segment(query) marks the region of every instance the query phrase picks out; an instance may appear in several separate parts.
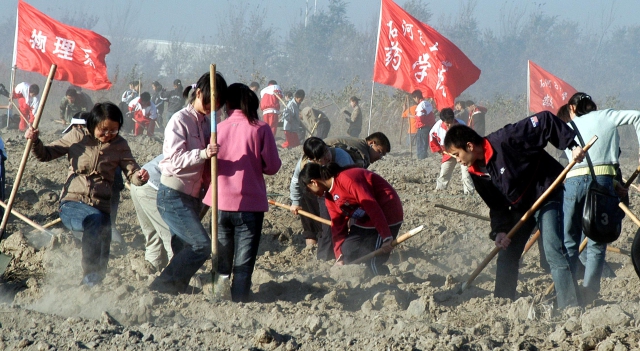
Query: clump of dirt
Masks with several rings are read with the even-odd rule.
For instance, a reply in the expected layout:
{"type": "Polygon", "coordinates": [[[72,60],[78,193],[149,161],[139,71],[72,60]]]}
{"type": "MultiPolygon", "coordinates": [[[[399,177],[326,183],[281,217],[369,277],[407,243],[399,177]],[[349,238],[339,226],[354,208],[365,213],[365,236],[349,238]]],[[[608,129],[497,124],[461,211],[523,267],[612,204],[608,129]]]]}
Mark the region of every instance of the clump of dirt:
{"type": "MultiPolygon", "coordinates": [[[[623,350],[639,348],[640,284],[628,256],[608,253],[607,262],[617,276],[603,279],[601,297],[585,309],[575,308],[562,311],[553,308],[552,295],[538,300],[552,279],[539,265],[539,255],[536,246],[522,260],[516,302],[492,297],[495,271],[495,261],[460,295],[459,286],[495,245],[488,239],[489,223],[433,207],[439,203],[488,217],[488,209],[477,195],[464,196],[458,174],[454,176],[448,191],[434,192],[440,161],[435,155],[425,160],[409,159],[409,151],[401,148],[370,167],[394,185],[403,201],[405,219],[401,232],[425,224],[425,230],[395,250],[389,260],[390,276],[371,277],[362,266],[333,267],[331,262],[316,261],[314,250],[306,249],[299,220],[284,209],[272,208],[266,215],[253,282],[253,302],[237,304],[214,300],[210,293],[210,261],[192,279],[190,292],[176,297],[149,291],[147,287],[157,274],[144,263],[144,242],[127,189],[123,191],[117,225],[127,242],[121,245],[113,243],[109,270],[103,284],[90,289],[81,285],[80,242],[59,224],[53,228],[54,236],[40,250],[30,246],[26,238],[32,229],[13,217],[7,231],[12,235],[0,245],[2,251],[15,257],[0,286],[0,349],[173,349],[324,350],[343,349],[366,350],[578,350],[623,350]]],[[[30,159],[14,208],[41,224],[57,218],[57,198],[67,173],[66,159],[43,163],[30,159]]],[[[276,176],[266,177],[268,192],[276,195],[276,201],[287,202],[290,177],[302,149],[279,150],[284,166],[276,176]]],[[[162,152],[160,140],[125,135],[140,165],[162,152]]],[[[17,132],[5,131],[3,135],[10,155],[7,165],[9,181],[13,181],[24,143],[17,132]]],[[[628,251],[637,228],[626,218],[622,236],[614,245],[628,251]]],[[[41,134],[46,143],[60,136],[54,128],[41,134]]],[[[632,205],[640,200],[637,193],[631,193],[632,205]]]]}

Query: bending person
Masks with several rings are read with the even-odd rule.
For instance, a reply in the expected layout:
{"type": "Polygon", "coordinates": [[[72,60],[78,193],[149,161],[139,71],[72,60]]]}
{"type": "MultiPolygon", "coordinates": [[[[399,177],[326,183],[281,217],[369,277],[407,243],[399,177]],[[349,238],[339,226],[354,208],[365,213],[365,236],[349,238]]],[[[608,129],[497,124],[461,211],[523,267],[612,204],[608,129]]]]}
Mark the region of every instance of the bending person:
{"type": "Polygon", "coordinates": [[[330,163],[325,166],[313,163],[307,163],[300,173],[300,182],[305,185],[308,190],[318,196],[323,196],[332,221],[332,236],[337,265],[347,264],[380,248],[384,250],[385,254],[372,258],[369,262],[368,266],[375,275],[389,274],[389,269],[383,265],[388,259],[392,249],[391,242],[397,235],[403,220],[403,208],[399,197],[394,188],[382,177],[370,171],[359,168],[343,168],[335,163],[330,163]],[[349,227],[350,218],[356,221],[349,227]]]}

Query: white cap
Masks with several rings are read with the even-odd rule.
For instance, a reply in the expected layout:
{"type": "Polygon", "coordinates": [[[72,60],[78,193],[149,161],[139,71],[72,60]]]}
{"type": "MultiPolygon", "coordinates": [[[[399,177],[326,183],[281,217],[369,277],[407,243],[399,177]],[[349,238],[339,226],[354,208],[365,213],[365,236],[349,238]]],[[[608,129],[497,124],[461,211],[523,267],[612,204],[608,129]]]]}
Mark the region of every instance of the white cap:
{"type": "Polygon", "coordinates": [[[64,129],[62,133],[64,134],[69,132],[74,125],[86,125],[86,120],[81,118],[72,118],[71,123],[64,129]]]}

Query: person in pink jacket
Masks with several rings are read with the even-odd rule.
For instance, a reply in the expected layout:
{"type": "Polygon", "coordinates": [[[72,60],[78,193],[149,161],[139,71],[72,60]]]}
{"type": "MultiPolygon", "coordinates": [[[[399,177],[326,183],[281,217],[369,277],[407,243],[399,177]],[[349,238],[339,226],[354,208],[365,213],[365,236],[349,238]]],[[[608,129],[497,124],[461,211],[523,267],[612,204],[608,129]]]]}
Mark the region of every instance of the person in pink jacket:
{"type": "MultiPolygon", "coordinates": [[[[229,117],[219,124],[217,133],[219,148],[217,156],[218,162],[218,273],[224,276],[229,276],[233,273],[231,296],[234,302],[248,302],[251,289],[251,279],[256,259],[263,223],[264,213],[268,211],[267,192],[263,174],[272,175],[277,173],[281,165],[274,137],[268,124],[258,119],[257,110],[260,104],[256,95],[247,85],[235,83],[229,86],[226,106],[229,117]]],[[[211,206],[211,188],[202,202],[211,206]]]]}
{"type": "MultiPolygon", "coordinates": [[[[175,294],[185,292],[191,278],[211,255],[211,239],[201,223],[199,215],[203,189],[210,180],[210,168],[207,161],[217,153],[217,146],[210,144],[211,122],[209,117],[212,107],[210,96],[210,74],[206,73],[200,77],[186,107],[174,114],[165,126],[163,149],[164,159],[158,164],[161,171],[160,184],[158,188],[157,201],[158,212],[169,228],[171,235],[171,245],[174,255],[159,277],[152,282],[148,289],[164,293],[175,294]]],[[[216,94],[217,98],[215,110],[220,108],[220,101],[225,101],[227,85],[223,77],[217,73],[216,80],[216,94]]],[[[185,89],[186,94],[193,87],[189,86],[185,89]]]]}

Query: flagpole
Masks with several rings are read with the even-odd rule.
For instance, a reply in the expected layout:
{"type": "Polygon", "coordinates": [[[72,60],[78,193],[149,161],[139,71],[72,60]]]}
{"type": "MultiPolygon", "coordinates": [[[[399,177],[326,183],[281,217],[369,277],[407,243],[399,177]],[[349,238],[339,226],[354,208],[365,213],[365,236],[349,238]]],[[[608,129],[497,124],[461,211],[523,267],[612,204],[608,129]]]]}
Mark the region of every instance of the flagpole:
{"type": "Polygon", "coordinates": [[[526,107],[526,111],[525,116],[529,115],[530,111],[529,109],[530,103],[530,60],[527,60],[527,94],[526,107]]]}
{"type": "Polygon", "coordinates": [[[11,111],[12,109],[11,102],[14,89],[16,71],[17,69],[16,63],[17,59],[17,47],[18,33],[19,11],[19,6],[16,12],[16,24],[14,38],[14,46],[12,60],[12,67],[10,83],[7,111],[7,123],[6,127],[9,128],[9,123],[11,116],[11,111]]]}
{"type": "MultiPolygon", "coordinates": [[[[377,61],[377,56],[380,40],[379,41],[381,28],[382,14],[382,0],[380,2],[380,9],[379,24],[376,45],[374,64],[374,72],[376,67],[375,65],[377,61]]],[[[367,135],[371,135],[371,128],[372,112],[373,102],[374,86],[375,82],[372,78],[371,100],[370,98],[370,114],[369,118],[367,135]]]]}

